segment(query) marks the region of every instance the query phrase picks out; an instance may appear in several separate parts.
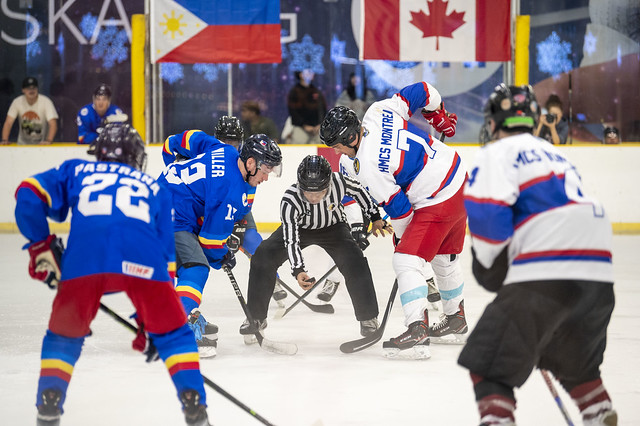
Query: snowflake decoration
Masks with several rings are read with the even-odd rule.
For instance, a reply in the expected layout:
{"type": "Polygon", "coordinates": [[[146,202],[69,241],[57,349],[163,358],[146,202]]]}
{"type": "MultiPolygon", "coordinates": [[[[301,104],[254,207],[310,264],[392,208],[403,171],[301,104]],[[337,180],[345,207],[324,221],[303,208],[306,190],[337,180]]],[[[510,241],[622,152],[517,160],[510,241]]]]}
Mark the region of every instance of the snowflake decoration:
{"type": "Polygon", "coordinates": [[[89,40],[92,36],[94,31],[97,24],[97,16],[92,15],[91,13],[86,13],[81,19],[79,26],[82,34],[89,40]]]}
{"type": "Polygon", "coordinates": [[[184,68],[182,64],[176,63],[160,63],[160,75],[163,80],[170,84],[172,84],[184,78],[184,68]]]}
{"type": "Polygon", "coordinates": [[[201,74],[206,81],[211,82],[218,80],[219,73],[227,68],[226,64],[197,63],[193,65],[193,70],[199,74],[201,74]]]}
{"type": "Polygon", "coordinates": [[[300,43],[291,43],[289,48],[292,58],[293,58],[289,65],[289,71],[297,71],[306,69],[310,69],[316,74],[325,74],[325,69],[322,62],[322,58],[324,53],[324,46],[318,44],[314,44],[311,35],[305,34],[300,43]]]}
{"type": "Polygon", "coordinates": [[[26,47],[26,54],[27,58],[34,58],[42,53],[41,44],[37,41],[33,41],[35,42],[28,43],[26,47]]]}
{"type": "Polygon", "coordinates": [[[554,30],[549,37],[543,41],[537,44],[537,62],[539,70],[554,76],[558,75],[564,72],[569,72],[572,68],[572,64],[569,56],[571,53],[571,43],[561,40],[557,33],[554,30]]]}
{"type": "Polygon", "coordinates": [[[334,33],[331,40],[330,49],[330,57],[332,61],[336,65],[340,65],[345,57],[346,57],[345,53],[345,49],[346,41],[340,41],[334,33]]]}
{"type": "Polygon", "coordinates": [[[584,52],[589,56],[591,56],[596,50],[597,42],[597,38],[593,35],[591,31],[590,30],[585,34],[584,41],[584,52]]]}
{"type": "Polygon", "coordinates": [[[128,38],[126,31],[123,29],[118,29],[114,26],[110,26],[101,30],[95,44],[92,48],[91,53],[92,58],[97,59],[101,58],[103,61],[103,66],[107,69],[112,68],[116,63],[121,63],[128,58],[128,48],[126,45],[128,38]]]}

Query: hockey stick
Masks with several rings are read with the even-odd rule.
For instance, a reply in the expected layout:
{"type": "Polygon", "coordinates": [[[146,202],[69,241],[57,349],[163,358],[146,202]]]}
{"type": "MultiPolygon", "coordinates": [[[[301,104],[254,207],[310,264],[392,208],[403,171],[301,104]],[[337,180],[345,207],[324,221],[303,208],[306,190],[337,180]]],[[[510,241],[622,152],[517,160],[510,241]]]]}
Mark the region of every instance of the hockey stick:
{"type": "MultiPolygon", "coordinates": [[[[274,353],[288,355],[294,355],[298,349],[296,345],[292,343],[281,342],[277,342],[264,338],[259,330],[256,329],[255,336],[261,348],[274,353]]],[[[227,267],[223,265],[223,269],[229,278],[238,299],[250,325],[254,323],[253,319],[248,309],[244,298],[236,280],[231,270],[227,267]]]]}
{"type": "MultiPolygon", "coordinates": [[[[302,303],[314,312],[331,314],[335,312],[335,310],[331,304],[315,304],[308,302],[304,300],[301,300],[302,303]]],[[[299,295],[281,279],[277,275],[275,280],[297,299],[301,299],[301,296],[299,295]]],[[[251,254],[245,252],[245,254],[249,259],[253,258],[251,254]]],[[[283,314],[276,314],[275,318],[281,318],[283,314]]],[[[281,306],[284,307],[284,304],[281,306]]]]}
{"type": "Polygon", "coordinates": [[[293,302],[291,306],[285,310],[279,318],[283,317],[305,298],[327,278],[333,271],[337,269],[337,265],[335,265],[327,271],[321,278],[314,283],[312,287],[307,290],[294,302],[293,302]]]}
{"type": "Polygon", "coordinates": [[[382,322],[377,330],[372,334],[363,338],[343,343],[340,347],[341,352],[346,353],[353,353],[370,347],[381,339],[390,313],[392,309],[394,301],[398,288],[397,278],[394,282],[385,311],[382,322]]]}
{"type": "Polygon", "coordinates": [[[568,426],[575,426],[571,419],[565,407],[556,390],[548,371],[547,370],[539,369],[542,375],[546,384],[552,395],[564,418],[568,426]]]}
{"type": "MultiPolygon", "coordinates": [[[[242,409],[256,418],[257,420],[266,425],[275,426],[270,422],[254,411],[225,390],[202,374],[203,381],[214,390],[228,399],[242,409]]],[[[112,310],[101,302],[100,305],[100,309],[134,333],[138,334],[138,328],[112,310]]]]}

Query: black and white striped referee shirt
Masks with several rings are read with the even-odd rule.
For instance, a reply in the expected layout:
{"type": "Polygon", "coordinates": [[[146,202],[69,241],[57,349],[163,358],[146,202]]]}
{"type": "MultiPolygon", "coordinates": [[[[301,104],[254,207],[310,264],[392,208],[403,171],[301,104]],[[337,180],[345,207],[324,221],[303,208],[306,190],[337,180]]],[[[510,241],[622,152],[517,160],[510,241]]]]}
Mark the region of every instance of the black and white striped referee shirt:
{"type": "Polygon", "coordinates": [[[333,171],[328,193],[320,203],[313,205],[306,200],[296,184],[289,187],[285,192],[280,205],[280,215],[282,223],[285,245],[287,249],[292,271],[304,267],[304,263],[299,242],[300,242],[299,229],[322,229],[340,222],[348,222],[341,202],[345,195],[352,197],[359,205],[367,216],[373,221],[380,219],[378,208],[365,188],[357,180],[333,171]]]}

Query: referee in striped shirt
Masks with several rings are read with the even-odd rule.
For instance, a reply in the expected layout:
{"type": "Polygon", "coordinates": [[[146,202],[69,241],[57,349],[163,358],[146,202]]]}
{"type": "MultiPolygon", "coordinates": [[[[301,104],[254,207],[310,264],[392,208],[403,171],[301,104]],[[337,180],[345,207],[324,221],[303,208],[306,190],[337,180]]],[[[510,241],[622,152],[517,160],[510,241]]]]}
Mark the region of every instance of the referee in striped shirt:
{"type": "MultiPolygon", "coordinates": [[[[332,171],[329,163],[323,156],[311,155],[304,158],[298,169],[298,182],[287,189],[281,201],[280,210],[282,225],[267,239],[260,244],[251,260],[248,289],[248,307],[252,316],[257,323],[250,327],[246,322],[240,333],[247,334],[265,327],[269,301],[275,283],[277,269],[289,259],[293,275],[303,289],[308,290],[316,281],[308,276],[301,250],[310,245],[318,245],[328,253],[345,279],[345,283],[353,304],[356,318],[360,323],[363,337],[372,333],[377,329],[378,305],[369,265],[357,243],[348,224],[341,201],[345,195],[352,197],[360,206],[372,223],[372,232],[375,236],[393,233],[381,218],[377,207],[366,190],[356,180],[332,171]]],[[[353,232],[366,232],[362,229],[353,232]]]]}

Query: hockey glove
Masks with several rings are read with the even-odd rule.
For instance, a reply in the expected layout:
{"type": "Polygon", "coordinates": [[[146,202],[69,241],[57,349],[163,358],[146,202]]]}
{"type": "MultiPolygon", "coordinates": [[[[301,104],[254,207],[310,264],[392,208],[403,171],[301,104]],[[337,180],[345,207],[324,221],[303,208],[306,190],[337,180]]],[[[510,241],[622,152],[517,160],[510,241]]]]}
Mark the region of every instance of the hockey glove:
{"type": "Polygon", "coordinates": [[[221,267],[225,267],[231,270],[236,266],[236,259],[234,254],[230,249],[224,256],[221,261],[221,267]]]}
{"type": "Polygon", "coordinates": [[[397,237],[397,236],[394,232],[393,236],[393,240],[394,248],[398,246],[400,242],[401,239],[397,237]]]}
{"type": "Polygon", "coordinates": [[[429,123],[432,126],[440,133],[444,133],[446,137],[453,137],[455,134],[457,122],[457,115],[453,113],[449,113],[444,110],[444,106],[442,103],[441,109],[432,112],[428,112],[423,109],[422,113],[425,118],[429,123]]]}
{"type": "Polygon", "coordinates": [[[138,318],[137,313],[132,315],[138,325],[138,330],[136,336],[132,342],[132,348],[137,351],[142,352],[142,354],[146,356],[146,362],[148,363],[159,360],[159,354],[155,346],[152,341],[147,334],[144,329],[144,325],[138,318]]]}
{"type": "Polygon", "coordinates": [[[370,244],[367,237],[367,233],[363,223],[355,223],[351,225],[351,232],[352,236],[361,250],[364,251],[370,244]]]}
{"type": "Polygon", "coordinates": [[[28,249],[30,256],[29,269],[29,273],[32,278],[45,282],[52,289],[56,288],[61,276],[61,260],[64,250],[64,246],[61,239],[53,235],[49,235],[46,239],[31,245],[28,249]]]}
{"type": "Polygon", "coordinates": [[[227,241],[227,245],[228,249],[234,253],[238,251],[243,244],[246,231],[246,227],[247,223],[244,219],[236,223],[233,231],[227,241]]]}

